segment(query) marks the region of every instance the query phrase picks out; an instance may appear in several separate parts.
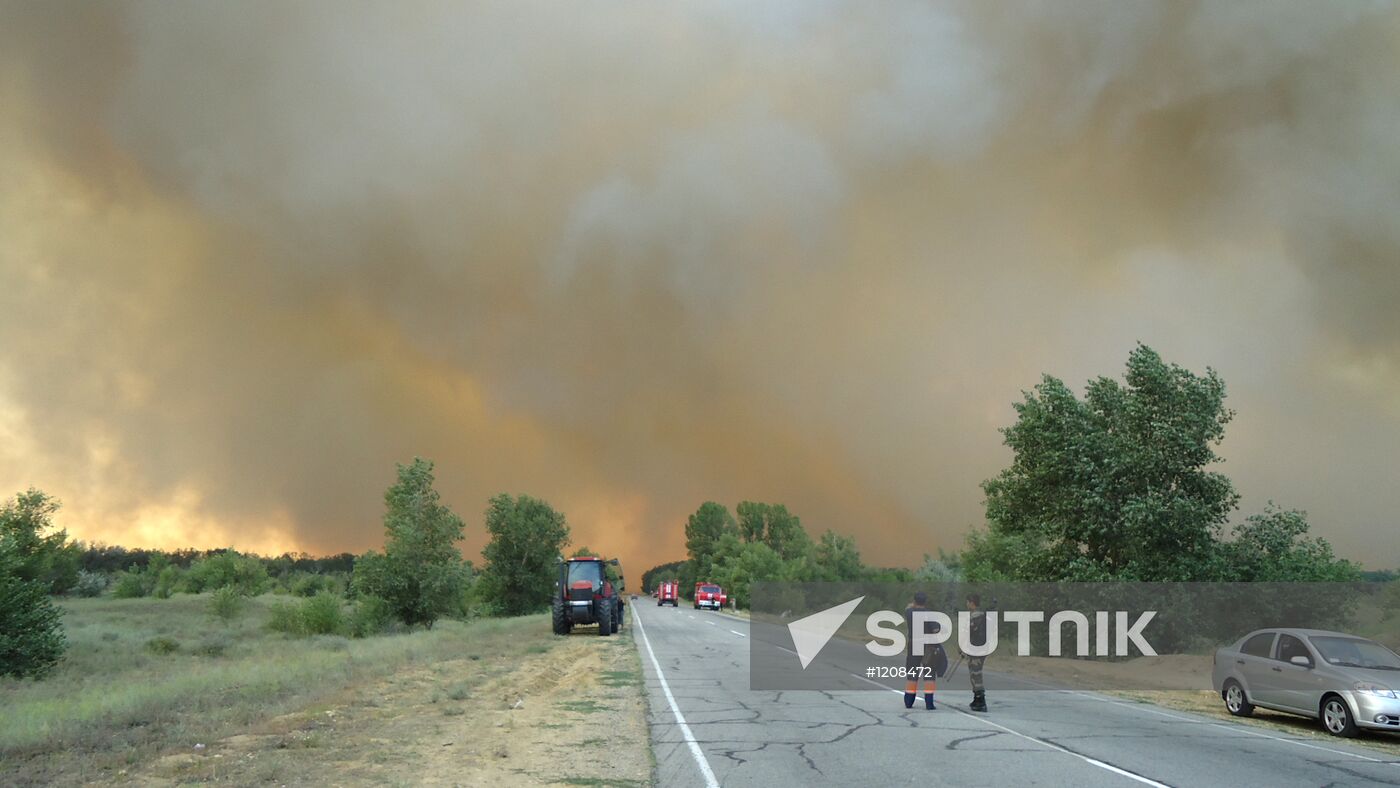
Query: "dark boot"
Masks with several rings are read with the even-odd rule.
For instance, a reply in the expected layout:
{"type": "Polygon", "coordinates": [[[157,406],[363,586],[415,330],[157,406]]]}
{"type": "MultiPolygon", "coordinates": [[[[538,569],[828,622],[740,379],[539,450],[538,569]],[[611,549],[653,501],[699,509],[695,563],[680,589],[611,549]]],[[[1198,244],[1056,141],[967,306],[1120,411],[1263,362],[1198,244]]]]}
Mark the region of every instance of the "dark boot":
{"type": "Polygon", "coordinates": [[[914,703],[917,696],[917,693],[906,692],[904,695],[904,704],[907,709],[912,709],[914,703]]]}
{"type": "Polygon", "coordinates": [[[934,697],[932,693],[928,693],[926,692],[924,696],[927,710],[933,710],[937,707],[935,707],[934,697]]]}
{"type": "Polygon", "coordinates": [[[976,712],[986,712],[987,708],[985,700],[985,692],[980,690],[974,692],[974,697],[973,701],[969,707],[970,710],[976,712]]]}

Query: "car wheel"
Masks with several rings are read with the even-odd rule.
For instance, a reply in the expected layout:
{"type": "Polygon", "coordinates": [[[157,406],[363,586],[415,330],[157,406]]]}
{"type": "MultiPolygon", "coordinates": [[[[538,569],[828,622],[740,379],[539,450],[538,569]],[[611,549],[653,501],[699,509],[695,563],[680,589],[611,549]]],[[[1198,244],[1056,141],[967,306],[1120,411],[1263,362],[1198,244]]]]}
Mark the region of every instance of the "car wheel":
{"type": "Polygon", "coordinates": [[[1242,687],[1238,682],[1232,680],[1225,683],[1222,694],[1227,710],[1233,716],[1247,717],[1253,715],[1254,707],[1248,700],[1242,687]]]}
{"type": "Polygon", "coordinates": [[[1331,695],[1324,698],[1321,704],[1320,717],[1324,727],[1331,735],[1349,738],[1356,737],[1359,731],[1347,705],[1341,697],[1335,695],[1331,695]]]}

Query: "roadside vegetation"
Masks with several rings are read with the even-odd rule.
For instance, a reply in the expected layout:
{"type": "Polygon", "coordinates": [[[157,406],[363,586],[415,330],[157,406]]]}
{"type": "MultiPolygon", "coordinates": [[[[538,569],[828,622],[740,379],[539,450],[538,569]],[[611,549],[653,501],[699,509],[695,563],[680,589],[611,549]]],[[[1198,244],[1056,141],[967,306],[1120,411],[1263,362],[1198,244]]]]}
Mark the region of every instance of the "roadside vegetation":
{"type": "MultiPolygon", "coordinates": [[[[1263,510],[1238,519],[1239,497],[1228,477],[1215,469],[1220,461],[1215,451],[1235,413],[1225,406],[1225,382],[1213,369],[1199,375],[1166,361],[1148,346],[1138,345],[1129,355],[1123,381],[1103,376],[1089,382],[1083,399],[1057,378],[1047,375],[1015,405],[1016,421],[1001,432],[1014,457],[1009,467],[981,485],[986,496],[986,526],[970,532],[961,551],[927,555],[916,570],[865,566],[853,538],[828,530],[813,539],[784,504],[740,502],[732,514],[722,503],[704,502],[685,524],[687,558],[650,568],[643,576],[643,588],[650,591],[662,580],[679,579],[682,595],[689,596],[697,579],[721,583],[741,606],[748,605],[750,584],[756,580],[809,581],[893,580],[1050,582],[1055,581],[1350,581],[1364,579],[1359,566],[1337,557],[1326,540],[1311,536],[1306,513],[1269,504],[1263,510]]],[[[1394,582],[1394,573],[1376,572],[1369,579],[1394,582]]],[[[1392,594],[1400,610],[1399,589],[1392,594]]]]}
{"type": "Polygon", "coordinates": [[[562,514],[529,496],[492,498],[486,519],[493,540],[480,573],[459,552],[465,524],[437,495],[431,461],[416,459],[397,468],[397,478],[385,493],[385,548],[362,555],[261,557],[232,550],[163,552],[76,543],[55,523],[60,503],[38,490],[25,491],[0,507],[0,708],[0,761],[5,782],[82,780],[109,775],[171,747],[188,747],[414,663],[460,659],[465,652],[515,665],[521,655],[543,653],[556,646],[543,619],[523,615],[546,608],[553,586],[553,568],[570,535],[562,514]]]}
{"type": "Polygon", "coordinates": [[[115,777],[165,752],[200,753],[221,737],[247,730],[271,717],[333,701],[340,691],[377,680],[403,669],[476,655],[507,666],[548,642],[548,624],[538,617],[442,622],[432,629],[395,627],[385,635],[357,640],[340,634],[309,635],[300,618],[291,633],[272,626],[286,600],[270,596],[245,599],[243,612],[230,622],[211,615],[212,593],[161,598],[61,600],[69,646],[64,659],[45,681],[0,680],[0,759],[7,784],[70,783],[115,777]]]}

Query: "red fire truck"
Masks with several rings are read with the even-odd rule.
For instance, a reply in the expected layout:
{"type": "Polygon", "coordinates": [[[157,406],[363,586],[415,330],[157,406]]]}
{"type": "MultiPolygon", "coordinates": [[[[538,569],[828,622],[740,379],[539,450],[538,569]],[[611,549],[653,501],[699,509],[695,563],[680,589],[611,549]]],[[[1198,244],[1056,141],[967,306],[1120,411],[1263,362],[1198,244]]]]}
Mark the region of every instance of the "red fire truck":
{"type": "Polygon", "coordinates": [[[670,604],[678,607],[679,593],[679,583],[676,579],[669,581],[663,581],[660,585],[657,596],[659,606],[670,604]]]}
{"type": "Polygon", "coordinates": [[[719,610],[726,604],[727,597],[719,585],[707,582],[697,582],[695,587],[694,602],[694,609],[705,609],[719,610]]]}

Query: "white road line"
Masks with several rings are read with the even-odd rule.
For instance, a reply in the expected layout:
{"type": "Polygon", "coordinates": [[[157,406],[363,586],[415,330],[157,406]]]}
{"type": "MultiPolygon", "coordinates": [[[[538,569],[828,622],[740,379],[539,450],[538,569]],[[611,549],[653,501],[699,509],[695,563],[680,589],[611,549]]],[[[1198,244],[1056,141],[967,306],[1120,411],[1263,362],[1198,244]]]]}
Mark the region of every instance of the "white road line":
{"type": "Polygon", "coordinates": [[[715,622],[711,621],[704,622],[712,626],[716,626],[715,622]]]}
{"type": "Polygon", "coordinates": [[[633,613],[637,631],[641,636],[661,687],[681,732],[708,788],[720,788],[716,778],[683,715],[671,691],[645,632],[640,616],[634,608],[633,613]]]}
{"type": "MultiPolygon", "coordinates": [[[[987,719],[975,713],[948,706],[949,709],[973,720],[991,726],[1018,737],[1079,759],[1089,764],[1156,788],[1171,788],[1168,785],[1128,771],[1088,756],[1073,751],[1051,742],[1020,732],[987,719]]],[[[904,695],[901,691],[854,673],[847,673],[852,677],[871,683],[895,694],[904,695]]]]}
{"type": "Polygon", "coordinates": [[[1127,708],[1134,711],[1149,713],[1180,721],[1209,725],[1232,731],[1294,745],[1372,762],[1395,765],[1400,762],[1371,757],[1357,753],[1339,750],[1294,739],[1271,735],[1256,730],[1243,723],[1228,723],[1182,716],[1153,708],[1143,708],[1146,704],[1131,703],[1072,690],[1059,690],[1063,693],[1127,708]]]}
{"type": "Polygon", "coordinates": [[[746,637],[748,636],[743,633],[739,632],[735,630],[728,630],[732,633],[737,635],[741,637],[746,637]]]}

